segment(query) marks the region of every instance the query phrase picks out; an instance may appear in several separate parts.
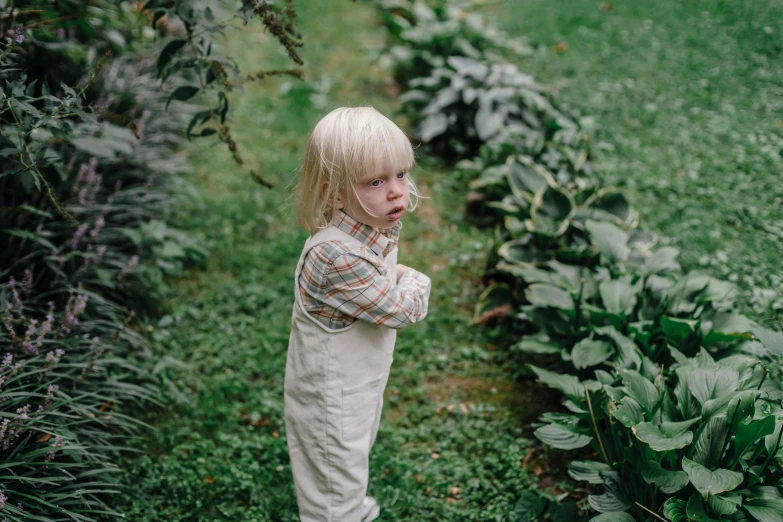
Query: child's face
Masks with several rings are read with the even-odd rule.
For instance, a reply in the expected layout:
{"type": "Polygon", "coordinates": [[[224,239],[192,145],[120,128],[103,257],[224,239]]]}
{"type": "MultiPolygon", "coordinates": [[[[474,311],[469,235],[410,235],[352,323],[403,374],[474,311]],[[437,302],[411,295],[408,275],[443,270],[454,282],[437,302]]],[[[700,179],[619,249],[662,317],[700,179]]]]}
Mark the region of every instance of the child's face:
{"type": "Polygon", "coordinates": [[[355,192],[348,190],[347,198],[343,196],[338,199],[339,207],[356,220],[375,228],[382,229],[393,227],[401,218],[408,206],[409,198],[408,172],[393,172],[390,165],[385,164],[382,172],[377,174],[370,174],[359,180],[355,186],[355,192]],[[357,195],[365,206],[374,216],[367,212],[357,200],[357,195]]]}

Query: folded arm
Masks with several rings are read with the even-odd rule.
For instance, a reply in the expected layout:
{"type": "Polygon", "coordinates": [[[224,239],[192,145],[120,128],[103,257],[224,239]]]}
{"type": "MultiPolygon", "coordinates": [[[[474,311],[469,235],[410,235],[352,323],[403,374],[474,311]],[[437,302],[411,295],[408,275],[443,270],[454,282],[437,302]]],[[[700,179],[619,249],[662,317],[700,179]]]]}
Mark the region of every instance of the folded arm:
{"type": "Polygon", "coordinates": [[[327,291],[323,302],[341,312],[356,318],[393,328],[401,328],[421,320],[427,315],[428,301],[431,288],[431,280],[424,274],[411,268],[402,274],[396,284],[381,274],[373,263],[352,253],[345,253],[336,258],[326,275],[327,291]]]}

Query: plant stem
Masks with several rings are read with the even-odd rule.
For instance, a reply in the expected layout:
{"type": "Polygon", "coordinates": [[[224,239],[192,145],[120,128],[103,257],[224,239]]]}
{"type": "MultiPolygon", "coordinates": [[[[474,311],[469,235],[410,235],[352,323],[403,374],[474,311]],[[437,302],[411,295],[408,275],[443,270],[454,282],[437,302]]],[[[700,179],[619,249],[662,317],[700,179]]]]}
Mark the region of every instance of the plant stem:
{"type": "Polygon", "coordinates": [[[638,502],[635,502],[636,505],[642,509],[646,511],[655,517],[665,522],[669,522],[667,520],[648,508],[644,506],[638,502]]]}
{"type": "Polygon", "coordinates": [[[585,391],[594,431],[598,440],[605,462],[610,465],[609,460],[602,441],[599,431],[598,431],[594,413],[591,402],[589,391],[586,384],[584,386],[585,391]]]}

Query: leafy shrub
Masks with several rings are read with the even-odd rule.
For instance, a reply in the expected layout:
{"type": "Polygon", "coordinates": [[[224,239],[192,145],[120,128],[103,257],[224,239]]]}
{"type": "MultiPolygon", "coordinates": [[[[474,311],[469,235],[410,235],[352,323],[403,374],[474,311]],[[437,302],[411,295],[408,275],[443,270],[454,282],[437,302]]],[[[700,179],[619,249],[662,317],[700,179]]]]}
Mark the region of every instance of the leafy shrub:
{"type": "Polygon", "coordinates": [[[642,356],[635,361],[618,361],[608,370],[595,370],[595,380],[584,380],[533,367],[540,380],[567,395],[566,406],[571,413],[548,413],[541,416],[542,425],[534,432],[538,438],[554,448],[572,451],[591,445],[603,461],[575,460],[569,464],[571,478],[600,486],[602,494],[592,493],[588,498],[591,508],[602,513],[630,512],[635,516],[615,520],[650,520],[650,512],[662,512],[671,520],[715,520],[730,516],[730,520],[778,520],[783,514],[783,501],[779,488],[783,474],[781,440],[783,390],[779,380],[768,379],[762,360],[739,353],[716,361],[705,349],[690,359],[672,347],[672,355],[676,362],[665,368],[642,356]]]}

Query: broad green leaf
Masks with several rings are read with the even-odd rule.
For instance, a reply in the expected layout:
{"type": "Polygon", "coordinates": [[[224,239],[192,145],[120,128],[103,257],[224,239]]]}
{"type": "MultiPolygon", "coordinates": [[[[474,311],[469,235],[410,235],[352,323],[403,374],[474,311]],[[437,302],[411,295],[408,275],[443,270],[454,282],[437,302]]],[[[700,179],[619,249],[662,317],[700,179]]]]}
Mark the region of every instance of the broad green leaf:
{"type": "Polygon", "coordinates": [[[698,463],[706,467],[711,468],[717,465],[721,458],[725,444],[727,440],[728,424],[725,417],[712,417],[704,427],[700,435],[695,444],[693,455],[693,460],[698,463]]]}
{"type": "Polygon", "coordinates": [[[593,331],[600,336],[608,336],[614,343],[617,350],[617,356],[614,361],[619,367],[638,370],[641,365],[641,358],[638,353],[636,344],[630,339],[619,332],[612,326],[607,326],[603,327],[598,327],[593,331]]]}
{"type": "Polygon", "coordinates": [[[677,368],[676,373],[678,377],[678,381],[674,389],[673,394],[677,402],[677,407],[684,418],[693,418],[699,410],[699,406],[690,392],[688,381],[688,377],[691,371],[689,368],[677,368]]]}
{"type": "Polygon", "coordinates": [[[547,264],[557,276],[559,280],[558,285],[570,290],[573,294],[577,295],[582,287],[583,297],[586,299],[592,296],[595,290],[595,284],[591,275],[588,271],[579,266],[568,265],[555,260],[551,260],[547,264]]]}
{"type": "Polygon", "coordinates": [[[737,427],[736,434],[734,440],[735,447],[734,456],[741,457],[756,441],[773,433],[775,429],[775,419],[774,415],[769,415],[760,420],[745,424],[740,423],[737,427]]]}
{"type": "Polygon", "coordinates": [[[574,376],[565,374],[560,374],[530,365],[530,367],[536,374],[539,380],[551,388],[561,391],[568,397],[576,402],[585,397],[584,385],[580,382],[578,378],[574,376]]]}
{"type": "Polygon", "coordinates": [[[727,408],[727,419],[731,435],[733,435],[737,425],[748,417],[753,418],[755,411],[755,402],[762,392],[755,390],[744,390],[733,396],[730,401],[727,408]]]}
{"type": "Polygon", "coordinates": [[[756,498],[772,500],[783,500],[783,488],[768,486],[756,486],[747,491],[749,491],[748,498],[756,498]]]}
{"type": "Polygon", "coordinates": [[[646,258],[644,266],[647,273],[658,274],[663,272],[678,271],[680,266],[676,259],[679,255],[679,251],[672,247],[665,246],[660,248],[650,256],[646,258]]]}
{"type": "Polygon", "coordinates": [[[681,319],[665,316],[660,317],[661,328],[666,336],[676,344],[679,345],[694,331],[696,322],[692,320],[681,319]]]}
{"type": "Polygon", "coordinates": [[[627,510],[632,506],[608,491],[604,495],[588,495],[588,501],[591,507],[600,513],[622,512],[627,510]]]}
{"type": "Polygon", "coordinates": [[[186,101],[196,95],[200,91],[200,87],[184,85],[176,88],[167,99],[166,108],[167,110],[169,105],[172,100],[186,101]]]}
{"type": "Polygon", "coordinates": [[[510,311],[512,307],[512,296],[510,286],[502,284],[494,284],[485,289],[480,296],[475,306],[473,320],[475,324],[482,324],[491,320],[505,317],[510,311]]]}
{"type": "Polygon", "coordinates": [[[664,504],[663,511],[666,518],[673,522],[689,522],[686,513],[686,502],[671,496],[664,504]]]}
{"type": "Polygon", "coordinates": [[[722,280],[704,274],[702,275],[707,281],[707,285],[702,294],[698,297],[700,301],[718,302],[736,297],[737,291],[737,285],[728,281],[722,280]]]}
{"type": "Polygon", "coordinates": [[[661,464],[655,461],[647,461],[646,465],[641,470],[641,474],[644,480],[648,483],[655,484],[663,493],[668,494],[675,493],[687,485],[689,481],[687,474],[682,471],[672,471],[664,469],[661,464]]]}
{"type": "Polygon", "coordinates": [[[573,365],[578,369],[585,368],[599,364],[610,358],[614,353],[614,347],[609,343],[598,339],[585,338],[577,343],[573,348],[571,353],[573,365]]]}
{"type": "Polygon", "coordinates": [[[781,431],[783,431],[783,420],[776,420],[776,425],[775,429],[772,434],[765,436],[765,445],[768,455],[779,454],[783,440],[781,437],[781,431]]]}
{"type": "Polygon", "coordinates": [[[183,39],[176,39],[169,42],[164,48],[158,58],[157,64],[158,76],[156,77],[160,77],[160,73],[170,61],[173,55],[187,43],[187,40],[183,39]]]}
{"type": "Polygon", "coordinates": [[[516,522],[537,522],[541,519],[543,512],[547,505],[546,499],[536,491],[527,490],[522,492],[515,506],[513,515],[516,522]]]}
{"type": "Polygon", "coordinates": [[[608,187],[601,190],[592,198],[587,203],[590,207],[600,209],[610,214],[616,218],[619,225],[632,225],[637,217],[624,194],[614,187],[608,187]]]}
{"type": "Polygon", "coordinates": [[[507,270],[517,277],[521,278],[526,284],[541,283],[545,283],[558,286],[558,281],[556,276],[551,272],[531,266],[523,265],[511,265],[502,262],[496,267],[500,270],[507,270]]]}
{"type": "Polygon", "coordinates": [[[699,419],[693,419],[689,421],[679,422],[663,422],[659,427],[649,422],[643,422],[638,424],[632,428],[633,433],[639,440],[648,444],[650,448],[656,451],[668,451],[682,448],[690,444],[693,438],[693,433],[687,429],[699,419]]]}
{"type": "Polygon", "coordinates": [[[746,501],[743,506],[751,516],[760,522],[780,522],[783,518],[783,500],[765,499],[753,498],[746,501]]]}
{"type": "Polygon", "coordinates": [[[735,513],[738,509],[742,502],[742,497],[736,493],[730,493],[723,495],[713,495],[708,498],[708,504],[713,513],[720,515],[729,515],[735,513]]]}
{"type": "Polygon", "coordinates": [[[458,56],[449,56],[447,59],[448,64],[452,66],[457,72],[464,76],[469,76],[479,81],[483,81],[488,71],[487,65],[476,60],[462,56],[458,56]]]}
{"type": "Polygon", "coordinates": [[[505,216],[503,221],[506,228],[509,232],[512,238],[517,238],[529,235],[529,232],[526,227],[526,223],[519,218],[519,210],[511,215],[505,216]]]}
{"type": "Polygon", "coordinates": [[[710,518],[705,509],[703,498],[697,494],[693,494],[689,499],[686,508],[686,513],[689,519],[700,522],[715,522],[714,519],[710,518]]]}
{"type": "Polygon", "coordinates": [[[556,183],[548,172],[541,172],[515,161],[510,167],[507,175],[508,183],[513,193],[518,197],[522,198],[529,194],[536,194],[544,191],[550,184],[555,185],[556,183]]]}
{"type": "Polygon", "coordinates": [[[753,335],[751,332],[754,324],[745,316],[735,312],[717,313],[712,320],[712,330],[702,338],[702,345],[708,347],[721,342],[732,342],[738,340],[753,340],[753,335]]]}
{"type": "Polygon", "coordinates": [[[589,233],[592,244],[596,246],[604,259],[611,264],[627,260],[631,248],[627,247],[628,238],[628,234],[617,226],[607,222],[599,222],[588,220],[585,227],[589,233]]]}
{"type": "Polygon", "coordinates": [[[728,394],[734,393],[737,389],[739,378],[737,371],[729,368],[711,367],[700,367],[693,369],[690,373],[688,380],[689,387],[692,394],[702,406],[708,400],[726,396],[728,394]]]}
{"type": "Polygon", "coordinates": [[[504,88],[494,88],[487,91],[479,91],[479,107],[475,114],[474,123],[475,130],[480,140],[484,141],[488,141],[502,130],[506,119],[506,113],[500,107],[496,108],[494,102],[494,89],[500,90],[504,88]]]}
{"type": "Polygon", "coordinates": [[[639,373],[639,372],[632,370],[622,370],[621,372],[628,394],[638,402],[641,407],[649,414],[653,412],[660,397],[660,395],[654,384],[639,373]]]}
{"type": "Polygon", "coordinates": [[[560,424],[553,423],[540,427],[534,431],[534,435],[543,442],[555,448],[567,450],[581,448],[589,444],[593,437],[585,433],[577,428],[560,424]]]}
{"type": "Polygon", "coordinates": [[[562,352],[564,348],[552,342],[548,342],[537,339],[529,338],[525,337],[519,342],[513,345],[512,349],[522,351],[520,352],[535,354],[558,354],[562,352]]]}
{"type": "Polygon", "coordinates": [[[705,497],[733,490],[743,482],[743,474],[724,469],[717,469],[712,471],[701,465],[683,456],[682,463],[683,469],[688,475],[690,481],[696,489],[705,497]]]}
{"type": "Polygon", "coordinates": [[[694,311],[696,307],[696,299],[698,295],[705,290],[709,283],[709,278],[705,274],[701,274],[697,272],[690,272],[669,289],[665,291],[665,296],[669,303],[669,313],[675,315],[681,313],[690,313],[694,311]]]}
{"type": "Polygon", "coordinates": [[[436,137],[444,133],[448,127],[448,120],[446,114],[441,112],[439,112],[428,116],[422,121],[419,127],[419,136],[423,142],[427,143],[436,137]]]}
{"type": "Polygon", "coordinates": [[[630,315],[636,305],[638,288],[630,283],[629,279],[625,279],[604,280],[599,285],[599,290],[604,307],[611,313],[630,315]]]}
{"type": "Polygon", "coordinates": [[[586,481],[592,484],[602,484],[603,480],[600,475],[601,472],[607,472],[612,471],[612,467],[605,463],[594,461],[572,461],[568,467],[568,472],[571,477],[579,481],[586,481]]]}
{"type": "Polygon", "coordinates": [[[529,285],[525,294],[527,300],[532,304],[536,306],[547,307],[551,307],[564,310],[574,310],[574,303],[572,297],[567,291],[555,286],[541,283],[529,285]]]}
{"type": "Polygon", "coordinates": [[[535,263],[547,261],[551,256],[547,257],[542,253],[532,247],[530,243],[532,235],[528,235],[523,237],[506,242],[497,251],[498,256],[510,263],[535,263]]]}
{"type": "Polygon", "coordinates": [[[625,397],[620,403],[610,409],[611,414],[623,425],[630,428],[644,421],[644,414],[640,405],[632,397],[625,397]]]}
{"type": "Polygon", "coordinates": [[[568,191],[556,187],[548,186],[536,193],[531,208],[531,219],[525,224],[528,230],[535,233],[552,236],[562,235],[568,227],[569,222],[573,215],[575,207],[574,201],[568,191]]]}
{"type": "Polygon", "coordinates": [[[769,352],[775,355],[783,357],[783,333],[767,329],[757,325],[754,325],[752,330],[754,334],[769,352]]]}

